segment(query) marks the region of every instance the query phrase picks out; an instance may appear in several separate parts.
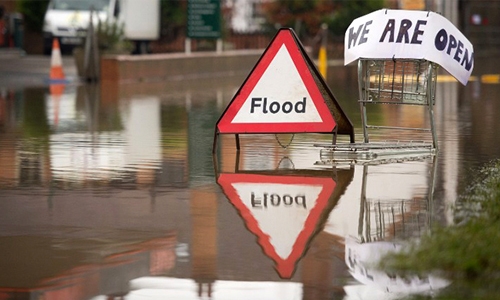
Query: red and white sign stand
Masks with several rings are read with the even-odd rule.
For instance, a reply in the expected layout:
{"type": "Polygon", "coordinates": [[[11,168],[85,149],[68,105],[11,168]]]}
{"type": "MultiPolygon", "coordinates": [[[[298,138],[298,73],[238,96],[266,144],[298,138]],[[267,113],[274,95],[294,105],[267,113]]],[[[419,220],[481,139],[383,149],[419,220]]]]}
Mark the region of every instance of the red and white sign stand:
{"type": "Polygon", "coordinates": [[[342,110],[317,69],[305,51],[292,29],[284,28],[279,30],[251,72],[229,104],[217,123],[214,141],[214,153],[218,134],[235,134],[237,139],[237,146],[239,150],[238,134],[255,133],[324,133],[341,134],[349,134],[354,143],[354,132],[352,124],[342,110]]]}

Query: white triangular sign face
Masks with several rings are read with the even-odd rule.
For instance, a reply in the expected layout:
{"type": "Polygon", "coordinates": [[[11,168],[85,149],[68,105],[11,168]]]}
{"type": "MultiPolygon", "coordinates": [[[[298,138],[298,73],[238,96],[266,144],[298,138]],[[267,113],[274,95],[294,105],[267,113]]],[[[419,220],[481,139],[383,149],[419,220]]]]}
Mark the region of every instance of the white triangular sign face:
{"type": "Polygon", "coordinates": [[[303,231],[305,222],[309,215],[310,210],[315,207],[319,194],[323,190],[323,186],[300,185],[278,184],[258,184],[235,183],[233,187],[239,195],[242,202],[252,212],[257,224],[262,231],[269,235],[271,244],[273,245],[276,252],[282,259],[287,259],[292,251],[299,234],[303,231]],[[279,218],[279,224],[277,224],[277,215],[279,218]],[[272,193],[265,192],[272,191],[272,193]]]}
{"type": "Polygon", "coordinates": [[[234,118],[232,122],[237,123],[283,123],[306,122],[323,122],[315,105],[311,100],[312,99],[294,63],[286,46],[283,44],[272,61],[262,75],[259,81],[250,93],[243,105],[234,118]]]}

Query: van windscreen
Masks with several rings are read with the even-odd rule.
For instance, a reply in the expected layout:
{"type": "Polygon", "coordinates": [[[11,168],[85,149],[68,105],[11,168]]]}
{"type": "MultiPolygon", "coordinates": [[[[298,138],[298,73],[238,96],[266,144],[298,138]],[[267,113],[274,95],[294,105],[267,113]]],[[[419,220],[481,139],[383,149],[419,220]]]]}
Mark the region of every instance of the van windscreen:
{"type": "Polygon", "coordinates": [[[109,5],[110,0],[53,0],[53,8],[57,10],[80,10],[87,11],[92,8],[96,11],[103,11],[107,9],[109,5]]]}

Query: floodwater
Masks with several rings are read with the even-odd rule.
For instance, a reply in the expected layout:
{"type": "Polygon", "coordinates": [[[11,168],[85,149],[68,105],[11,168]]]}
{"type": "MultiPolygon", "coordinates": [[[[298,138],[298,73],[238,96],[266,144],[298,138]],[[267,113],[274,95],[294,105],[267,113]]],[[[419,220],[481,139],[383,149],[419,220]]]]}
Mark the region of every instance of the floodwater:
{"type": "MultiPolygon", "coordinates": [[[[212,155],[215,124],[245,78],[245,74],[227,78],[202,78],[193,80],[96,86],[86,85],[4,88],[0,101],[0,298],[53,299],[300,299],[395,299],[403,297],[411,289],[384,286],[384,275],[358,264],[357,260],[376,257],[380,249],[425,233],[435,224],[451,224],[453,202],[471,180],[471,169],[500,156],[499,142],[500,112],[498,74],[489,60],[478,58],[472,80],[465,87],[443,75],[438,78],[435,111],[439,148],[437,155],[390,157],[378,160],[360,159],[353,164],[345,163],[331,164],[323,148],[316,145],[331,142],[331,136],[323,134],[275,135],[241,135],[241,151],[236,151],[235,135],[218,135],[216,161],[212,155]]],[[[328,69],[328,85],[355,127],[357,142],[362,140],[356,68],[339,66],[328,69]]],[[[394,122],[399,125],[423,126],[430,119],[424,110],[400,106],[376,111],[368,116],[379,123],[394,122]]],[[[381,134],[388,139],[415,139],[415,133],[381,134]]],[[[422,289],[438,289],[441,282],[437,279],[422,282],[422,289]]]]}

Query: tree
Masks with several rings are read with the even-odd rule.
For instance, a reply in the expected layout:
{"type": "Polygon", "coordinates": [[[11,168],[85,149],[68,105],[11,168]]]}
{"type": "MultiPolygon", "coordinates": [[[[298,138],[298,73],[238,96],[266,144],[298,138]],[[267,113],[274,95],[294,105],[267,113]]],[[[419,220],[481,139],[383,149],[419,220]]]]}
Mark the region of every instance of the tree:
{"type": "Polygon", "coordinates": [[[382,8],[384,7],[384,0],[336,0],[337,5],[338,9],[334,11],[328,16],[327,21],[330,30],[334,35],[339,36],[343,36],[352,21],[357,18],[364,15],[382,8]]]}
{"type": "Polygon", "coordinates": [[[356,18],[384,7],[384,0],[286,0],[276,0],[263,3],[263,7],[270,27],[292,27],[301,38],[314,37],[320,29],[322,23],[327,23],[331,32],[335,35],[342,36],[345,32],[352,21],[356,18]]]}
{"type": "Polygon", "coordinates": [[[185,28],[187,15],[186,10],[187,4],[186,0],[161,0],[160,4],[161,6],[161,15],[160,19],[161,25],[161,35],[166,38],[170,40],[175,38],[179,33],[181,29],[185,28]]]}
{"type": "Polygon", "coordinates": [[[16,4],[18,10],[23,16],[24,20],[24,25],[28,30],[41,33],[43,28],[43,23],[49,0],[39,0],[35,1],[31,0],[18,0],[16,4]]]}
{"type": "Polygon", "coordinates": [[[273,27],[292,27],[300,37],[308,37],[315,36],[320,29],[321,25],[326,19],[328,14],[335,9],[336,5],[335,0],[310,0],[306,1],[302,0],[277,0],[263,3],[263,7],[268,22],[268,26],[273,27]]]}

